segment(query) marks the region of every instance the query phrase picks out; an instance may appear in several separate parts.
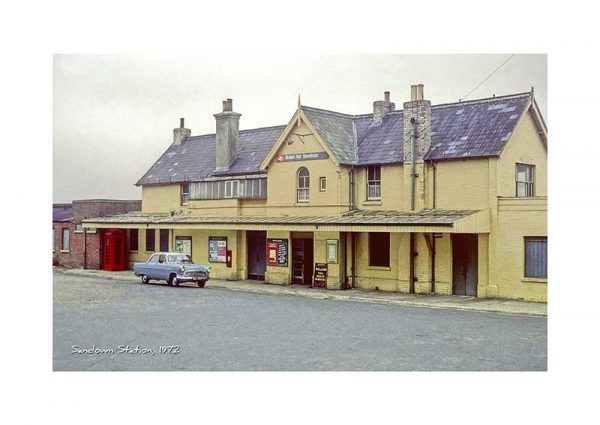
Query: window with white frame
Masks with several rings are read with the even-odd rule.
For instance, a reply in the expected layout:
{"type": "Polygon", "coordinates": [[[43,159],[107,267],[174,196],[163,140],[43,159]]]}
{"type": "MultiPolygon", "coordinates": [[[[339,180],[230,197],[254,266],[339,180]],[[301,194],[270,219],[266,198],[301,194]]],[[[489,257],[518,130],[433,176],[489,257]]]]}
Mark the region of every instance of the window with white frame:
{"type": "Polygon", "coordinates": [[[301,167],[298,171],[297,176],[297,202],[309,202],[309,190],[310,180],[309,171],[305,167],[301,167]]]}
{"type": "Polygon", "coordinates": [[[225,198],[236,198],[238,197],[239,185],[239,181],[237,180],[228,180],[230,181],[225,181],[225,198]]]}
{"type": "Polygon", "coordinates": [[[62,231],[62,250],[65,251],[69,251],[70,247],[70,232],[68,228],[63,228],[62,231]]]}
{"type": "Polygon", "coordinates": [[[320,177],[319,180],[319,190],[322,192],[326,191],[326,177],[320,177]]]}
{"type": "Polygon", "coordinates": [[[190,196],[190,188],[188,183],[183,183],[185,184],[181,184],[181,205],[187,205],[189,204],[190,196]]]}
{"type": "Polygon", "coordinates": [[[367,200],[381,200],[381,169],[380,165],[371,165],[367,167],[367,200]]]}
{"type": "Polygon", "coordinates": [[[525,267],[524,276],[532,278],[547,278],[547,237],[525,237],[525,267]]]}
{"type": "Polygon", "coordinates": [[[535,196],[534,177],[535,170],[533,165],[530,165],[517,163],[515,171],[516,189],[516,197],[531,197],[535,196]]]}

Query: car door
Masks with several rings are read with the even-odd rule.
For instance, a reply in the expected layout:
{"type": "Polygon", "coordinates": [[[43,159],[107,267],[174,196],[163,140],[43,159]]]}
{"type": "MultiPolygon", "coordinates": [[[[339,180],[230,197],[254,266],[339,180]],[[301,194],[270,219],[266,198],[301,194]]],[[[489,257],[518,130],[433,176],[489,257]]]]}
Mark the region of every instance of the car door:
{"type": "Polygon", "coordinates": [[[167,280],[168,278],[168,266],[166,258],[166,255],[163,254],[159,254],[158,258],[157,271],[157,275],[159,279],[163,280],[167,280]]]}
{"type": "Polygon", "coordinates": [[[159,274],[158,276],[159,271],[157,268],[159,255],[157,254],[153,254],[144,266],[146,275],[150,278],[153,279],[159,279],[159,274]]]}

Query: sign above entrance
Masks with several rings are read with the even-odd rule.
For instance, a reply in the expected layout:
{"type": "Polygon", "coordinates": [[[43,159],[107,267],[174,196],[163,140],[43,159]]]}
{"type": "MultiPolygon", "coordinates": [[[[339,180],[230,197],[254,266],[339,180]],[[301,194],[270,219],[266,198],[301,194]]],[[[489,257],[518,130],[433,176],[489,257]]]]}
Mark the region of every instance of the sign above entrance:
{"type": "Polygon", "coordinates": [[[278,155],[276,158],[277,162],[287,162],[298,161],[319,160],[328,159],[329,157],[328,153],[323,151],[324,152],[314,152],[306,153],[288,154],[278,155]]]}

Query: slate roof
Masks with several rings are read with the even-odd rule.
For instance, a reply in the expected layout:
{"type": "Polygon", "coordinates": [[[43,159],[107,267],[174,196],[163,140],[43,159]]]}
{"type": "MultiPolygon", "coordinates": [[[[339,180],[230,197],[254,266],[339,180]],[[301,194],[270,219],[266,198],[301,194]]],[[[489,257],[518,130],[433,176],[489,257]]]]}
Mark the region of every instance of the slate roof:
{"type": "Polygon", "coordinates": [[[382,211],[356,210],[336,216],[241,216],[219,217],[187,216],[164,214],[147,214],[136,212],[84,220],[87,223],[105,223],[118,225],[129,224],[273,224],[296,225],[387,225],[428,225],[451,226],[457,221],[480,211],[477,210],[448,210],[427,209],[420,211],[400,211],[386,210],[382,211]]]}
{"type": "MultiPolygon", "coordinates": [[[[505,96],[432,106],[432,145],[425,156],[425,160],[443,160],[493,156],[499,155],[510,137],[519,118],[531,100],[533,95],[529,92],[505,96]]],[[[403,162],[403,133],[404,119],[402,110],[388,112],[379,125],[372,125],[373,114],[352,115],[305,106],[300,107],[340,164],[360,165],[399,163],[403,162]]],[[[171,146],[136,184],[140,185],[194,181],[199,181],[215,175],[215,134],[191,137],[178,146],[171,146]]],[[[278,126],[239,131],[239,154],[229,170],[218,175],[254,174],[265,173],[259,168],[286,126],[278,126]]]]}
{"type": "Polygon", "coordinates": [[[68,222],[73,220],[73,206],[69,204],[54,204],[53,207],[53,222],[68,222]]]}
{"type": "MultiPolygon", "coordinates": [[[[214,171],[216,162],[216,134],[209,134],[200,136],[192,136],[179,145],[171,145],[135,185],[158,184],[176,182],[200,181],[210,176],[215,175],[214,171]]],[[[259,168],[261,163],[284,130],[286,126],[276,126],[239,131],[238,138],[239,155],[227,172],[220,175],[264,173],[259,168]]]]}

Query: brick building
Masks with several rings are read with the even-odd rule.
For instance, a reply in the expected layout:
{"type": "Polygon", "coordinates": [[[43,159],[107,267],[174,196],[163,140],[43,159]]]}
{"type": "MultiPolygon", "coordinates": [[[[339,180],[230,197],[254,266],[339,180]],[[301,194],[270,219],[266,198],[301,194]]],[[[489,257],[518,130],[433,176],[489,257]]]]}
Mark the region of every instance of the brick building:
{"type": "Polygon", "coordinates": [[[53,264],[69,268],[79,268],[102,269],[101,242],[104,230],[100,229],[83,229],[81,222],[85,219],[104,217],[141,210],[141,200],[121,200],[94,199],[90,200],[77,200],[70,204],[53,204],[53,264]]]}
{"type": "Polygon", "coordinates": [[[239,130],[240,113],[234,112],[231,98],[223,102],[223,110],[215,115],[216,133],[193,136],[182,120],[167,150],[136,183],[142,187],[142,212],[83,221],[86,228],[127,229],[130,262],[146,260],[152,252],[179,249],[190,254],[195,262],[210,265],[214,279],[257,279],[269,284],[319,284],[331,289],[362,288],[413,293],[512,298],[545,301],[547,297],[547,129],[532,92],[435,105],[424,97],[424,85],[413,85],[401,111],[391,102],[389,91],[373,103],[372,113],[354,115],[299,105],[287,125],[239,130]]]}

